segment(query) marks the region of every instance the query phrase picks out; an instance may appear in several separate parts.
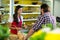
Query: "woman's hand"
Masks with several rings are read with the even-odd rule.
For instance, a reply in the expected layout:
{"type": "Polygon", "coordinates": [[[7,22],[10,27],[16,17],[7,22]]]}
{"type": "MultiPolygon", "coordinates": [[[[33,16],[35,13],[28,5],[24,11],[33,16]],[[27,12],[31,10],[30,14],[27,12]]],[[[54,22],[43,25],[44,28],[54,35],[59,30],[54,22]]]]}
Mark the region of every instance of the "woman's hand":
{"type": "Polygon", "coordinates": [[[9,28],[11,29],[15,29],[17,28],[11,27],[9,28]]]}
{"type": "Polygon", "coordinates": [[[14,25],[11,25],[15,27],[12,27],[10,25],[10,29],[16,29],[16,26],[14,25]]]}
{"type": "Polygon", "coordinates": [[[23,29],[21,28],[16,27],[16,28],[18,31],[23,29]]]}
{"type": "Polygon", "coordinates": [[[26,29],[27,27],[28,26],[24,24],[24,28],[26,29]]]}

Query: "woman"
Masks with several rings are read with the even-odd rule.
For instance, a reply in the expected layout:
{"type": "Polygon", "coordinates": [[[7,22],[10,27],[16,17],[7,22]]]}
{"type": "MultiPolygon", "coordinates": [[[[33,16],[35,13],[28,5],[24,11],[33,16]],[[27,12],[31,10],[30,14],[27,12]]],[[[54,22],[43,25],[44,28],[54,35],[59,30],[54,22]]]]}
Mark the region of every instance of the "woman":
{"type": "Polygon", "coordinates": [[[22,12],[22,7],[18,5],[17,7],[16,5],[15,14],[13,15],[13,19],[12,26],[10,27],[15,27],[15,29],[11,28],[12,29],[11,32],[13,34],[17,34],[18,32],[18,30],[20,30],[22,26],[22,21],[23,23],[21,14],[22,12]]]}
{"type": "Polygon", "coordinates": [[[19,39],[21,35],[20,34],[22,33],[18,33],[20,32],[18,31],[22,29],[23,17],[21,16],[22,10],[22,6],[18,5],[17,7],[16,5],[14,16],[13,14],[13,18],[10,18],[9,21],[11,23],[10,26],[11,31],[10,29],[11,34],[18,35],[19,39]],[[19,35],[20,35],[20,36],[19,37],[19,35]]]}

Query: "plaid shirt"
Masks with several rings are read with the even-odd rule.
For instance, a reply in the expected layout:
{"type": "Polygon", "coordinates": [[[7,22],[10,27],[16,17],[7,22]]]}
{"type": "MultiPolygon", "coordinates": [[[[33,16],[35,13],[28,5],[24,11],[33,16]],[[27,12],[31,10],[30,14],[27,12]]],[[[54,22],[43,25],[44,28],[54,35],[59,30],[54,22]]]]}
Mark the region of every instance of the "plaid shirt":
{"type": "Polygon", "coordinates": [[[37,21],[36,22],[33,26],[33,30],[36,31],[40,29],[41,27],[42,29],[42,24],[52,23],[54,22],[50,19],[52,19],[50,13],[51,12],[46,12],[48,13],[44,13],[44,15],[39,16],[37,21]]]}

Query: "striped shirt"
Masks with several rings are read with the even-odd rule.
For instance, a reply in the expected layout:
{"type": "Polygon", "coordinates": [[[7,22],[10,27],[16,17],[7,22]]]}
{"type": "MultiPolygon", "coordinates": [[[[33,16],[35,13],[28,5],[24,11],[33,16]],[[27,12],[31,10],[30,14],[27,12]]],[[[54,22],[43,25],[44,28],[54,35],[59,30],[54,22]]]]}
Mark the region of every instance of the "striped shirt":
{"type": "Polygon", "coordinates": [[[41,27],[42,29],[42,24],[45,24],[50,23],[54,24],[55,20],[54,22],[55,19],[52,18],[52,15],[50,15],[50,12],[46,12],[45,14],[44,12],[44,15],[39,16],[37,21],[36,22],[33,26],[33,30],[36,31],[40,29],[41,27]]]}

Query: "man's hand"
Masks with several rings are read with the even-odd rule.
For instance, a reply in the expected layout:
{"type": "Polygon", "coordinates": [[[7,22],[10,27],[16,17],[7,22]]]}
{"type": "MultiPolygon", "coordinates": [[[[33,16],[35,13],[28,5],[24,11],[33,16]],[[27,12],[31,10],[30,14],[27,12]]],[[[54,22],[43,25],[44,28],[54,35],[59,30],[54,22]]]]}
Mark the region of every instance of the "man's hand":
{"type": "Polygon", "coordinates": [[[28,38],[26,37],[24,37],[24,40],[28,40],[28,38]]]}
{"type": "Polygon", "coordinates": [[[28,40],[28,39],[34,32],[34,30],[32,28],[28,33],[26,37],[24,37],[24,40],[28,40]]]}

